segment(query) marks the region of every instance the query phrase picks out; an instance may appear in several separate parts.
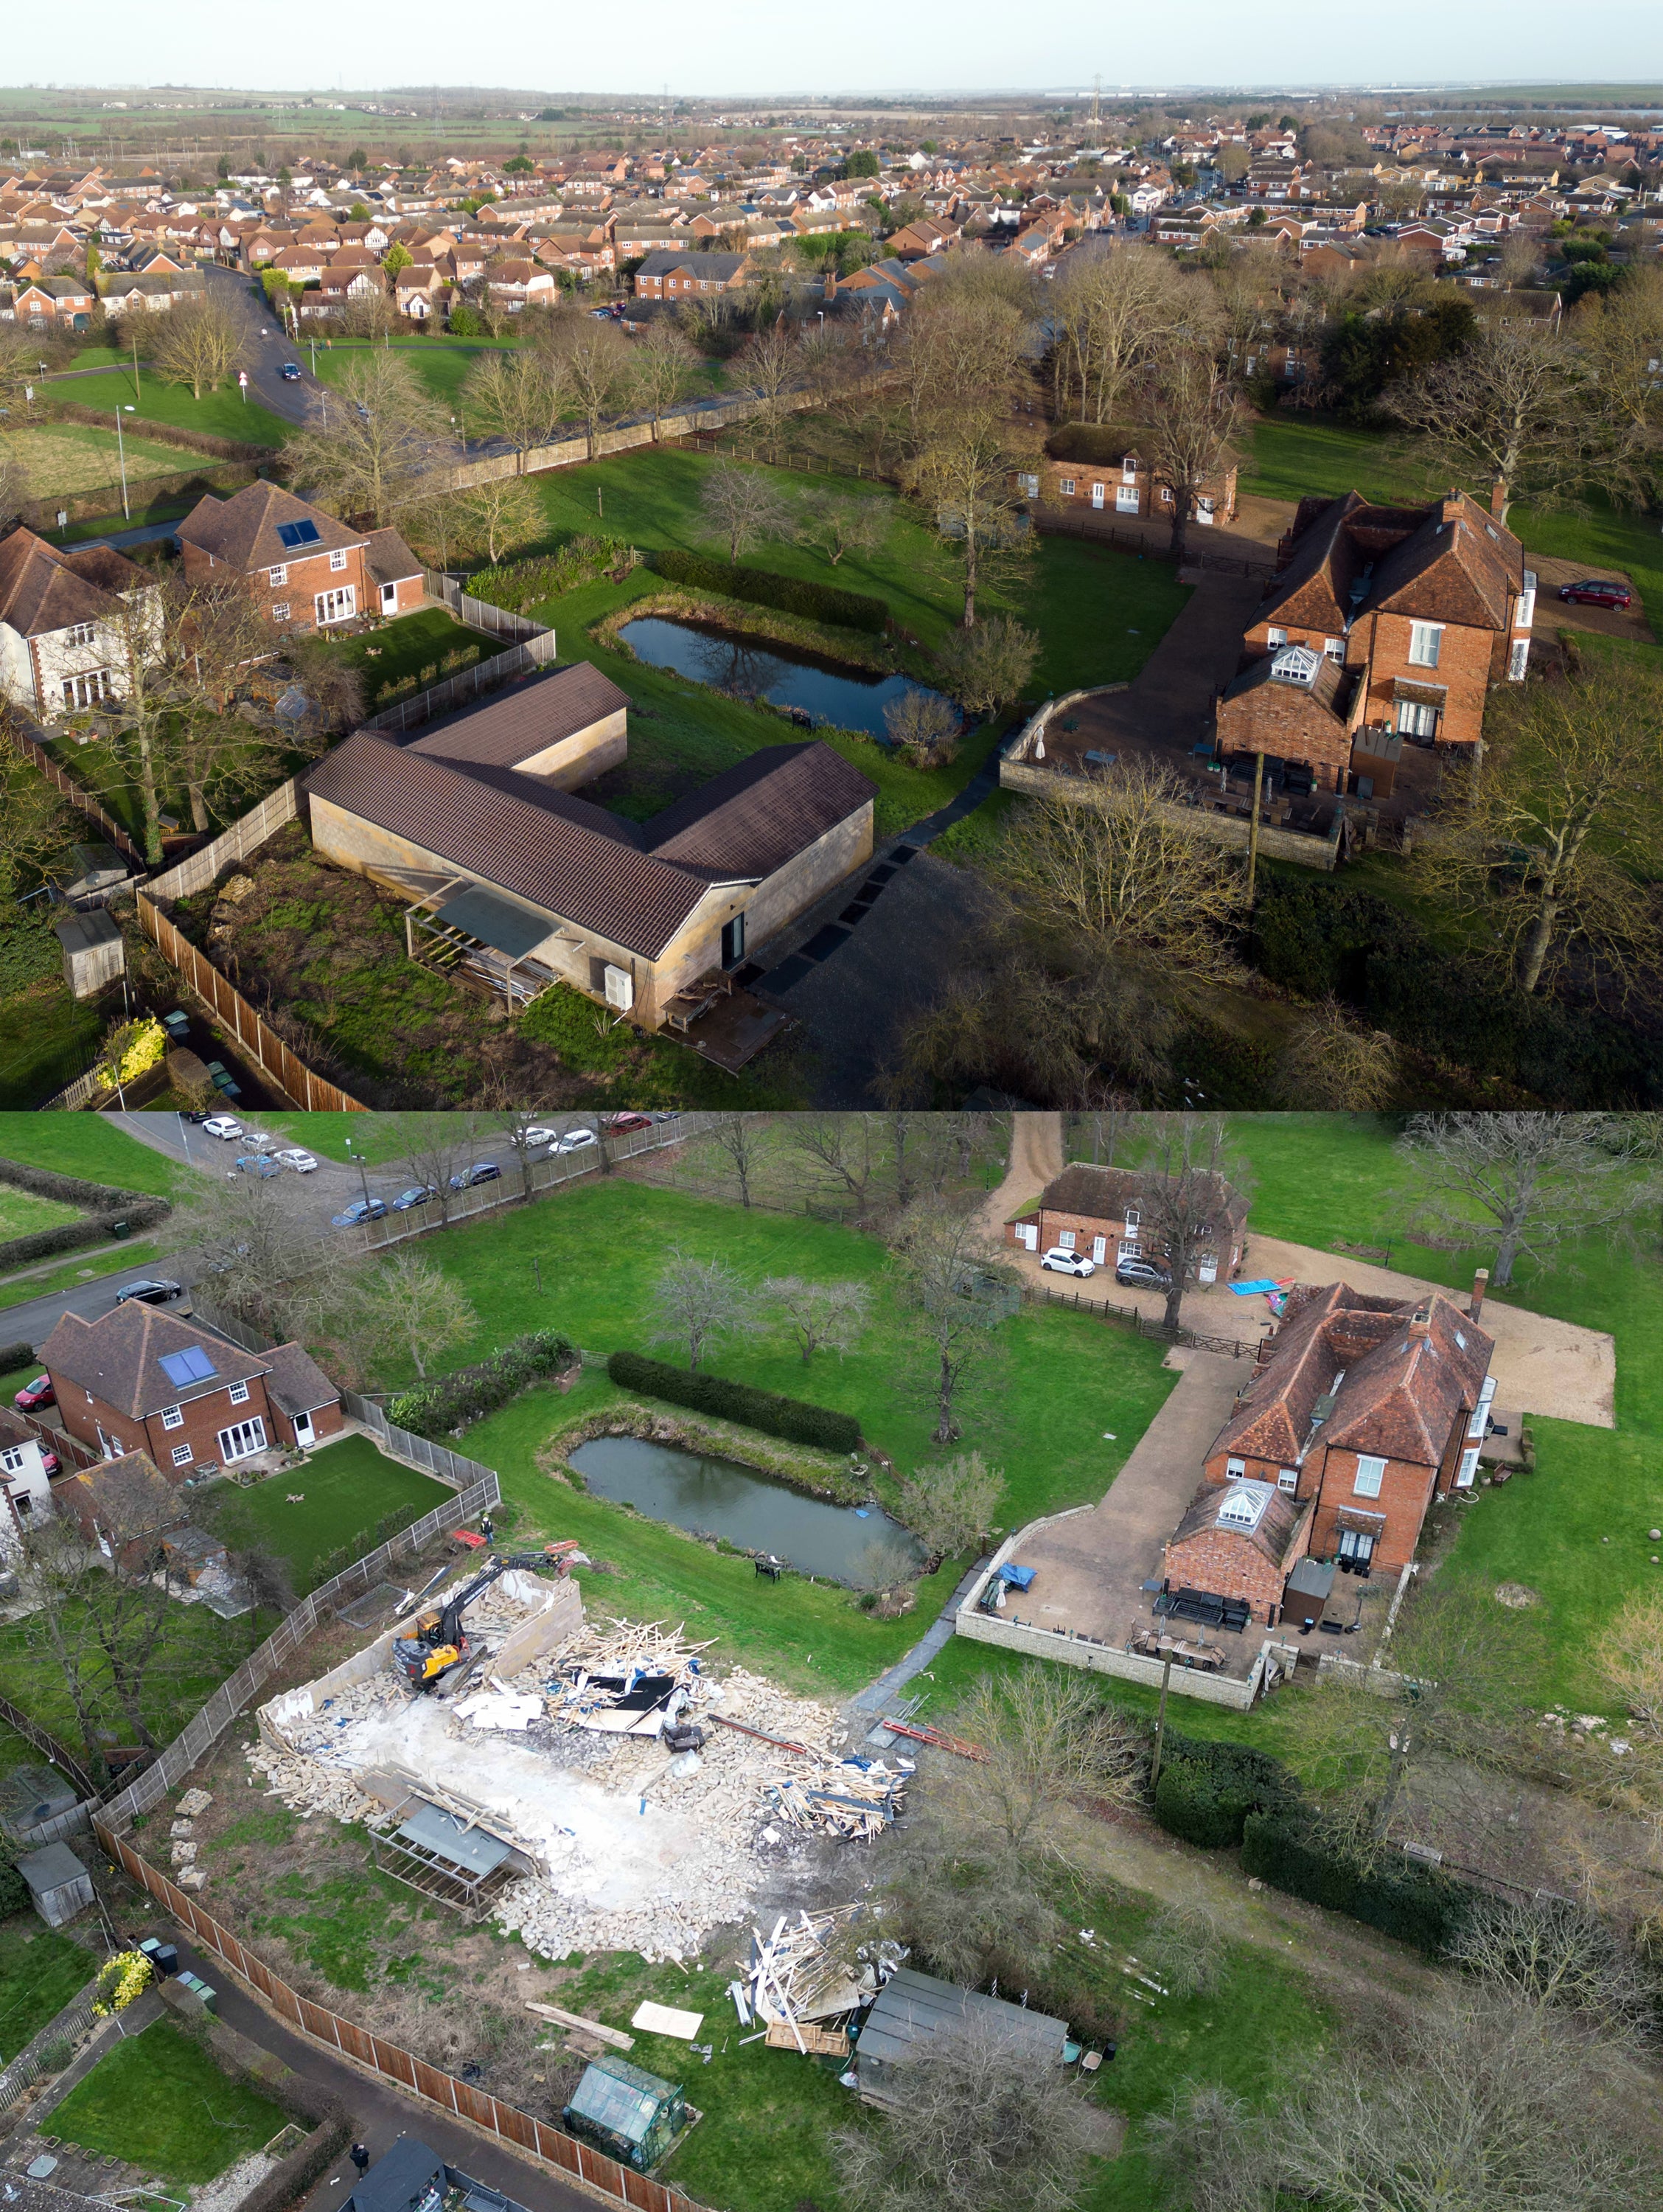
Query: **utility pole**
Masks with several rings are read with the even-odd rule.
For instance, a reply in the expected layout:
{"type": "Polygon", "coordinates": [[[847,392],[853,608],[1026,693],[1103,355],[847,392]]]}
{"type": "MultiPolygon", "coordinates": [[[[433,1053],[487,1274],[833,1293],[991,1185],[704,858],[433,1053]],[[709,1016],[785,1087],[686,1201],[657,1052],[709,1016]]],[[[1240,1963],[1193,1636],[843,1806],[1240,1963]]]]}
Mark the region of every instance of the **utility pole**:
{"type": "Polygon", "coordinates": [[[132,407],[118,407],[114,410],[118,435],[118,456],[124,520],[130,521],[130,511],[124,465],[124,446],[121,417],[123,411],[136,411],[132,407]]]}
{"type": "Polygon", "coordinates": [[[1256,868],[1259,839],[1259,823],[1265,757],[1262,751],[1255,752],[1255,768],[1248,847],[1247,887],[1250,912],[1255,892],[1256,868]]]}

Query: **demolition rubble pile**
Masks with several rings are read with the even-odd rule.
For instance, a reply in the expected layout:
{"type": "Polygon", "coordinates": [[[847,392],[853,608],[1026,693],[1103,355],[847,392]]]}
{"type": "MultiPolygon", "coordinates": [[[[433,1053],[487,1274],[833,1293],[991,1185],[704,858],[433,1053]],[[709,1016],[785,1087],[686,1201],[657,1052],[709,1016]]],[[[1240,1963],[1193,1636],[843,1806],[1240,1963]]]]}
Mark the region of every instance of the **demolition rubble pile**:
{"type": "Polygon", "coordinates": [[[848,2037],[839,2025],[871,2002],[909,1952],[877,1932],[876,1907],[857,1903],[830,1911],[779,1917],[768,1939],[754,1926],[746,1977],[728,1985],[742,2026],[757,2021],[771,2045],[815,2054],[847,2055],[848,2037]]]}
{"type": "MultiPolygon", "coordinates": [[[[749,1918],[760,1889],[799,1866],[811,1841],[870,1839],[895,1818],[912,1762],[870,1760],[845,1752],[845,1723],[830,1706],[793,1696],[743,1668],[708,1672],[709,1647],[661,1626],[616,1620],[591,1623],[509,1679],[484,1661],[457,1691],[415,1694],[389,1669],[338,1687],[314,1711],[310,1690],[273,1699],[262,1714],[262,1741],[248,1755],[273,1792],[301,1813],[395,1827],[416,1797],[437,1804],[511,1845],[519,1873],[491,1901],[495,1917],[536,1951],[558,1958],[575,1948],[637,1950],[649,1959],[692,1960],[710,1929],[749,1918]]],[[[470,1637],[491,1618],[483,1607],[469,1619],[470,1637]]]]}

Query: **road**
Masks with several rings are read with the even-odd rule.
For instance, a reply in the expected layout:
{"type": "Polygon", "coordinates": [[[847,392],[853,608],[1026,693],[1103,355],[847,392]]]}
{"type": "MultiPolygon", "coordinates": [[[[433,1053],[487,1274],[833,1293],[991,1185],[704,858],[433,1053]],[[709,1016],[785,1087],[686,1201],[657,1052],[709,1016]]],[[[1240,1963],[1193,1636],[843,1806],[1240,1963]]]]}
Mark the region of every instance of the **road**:
{"type": "Polygon", "coordinates": [[[249,380],[247,395],[283,421],[300,427],[308,422],[319,404],[319,396],[324,387],[310,374],[306,349],[292,347],[273,316],[256,297],[247,276],[240,271],[211,264],[204,271],[215,296],[240,319],[246,330],[249,380]],[[303,370],[300,381],[285,380],[278,373],[282,365],[293,361],[303,370]]]}

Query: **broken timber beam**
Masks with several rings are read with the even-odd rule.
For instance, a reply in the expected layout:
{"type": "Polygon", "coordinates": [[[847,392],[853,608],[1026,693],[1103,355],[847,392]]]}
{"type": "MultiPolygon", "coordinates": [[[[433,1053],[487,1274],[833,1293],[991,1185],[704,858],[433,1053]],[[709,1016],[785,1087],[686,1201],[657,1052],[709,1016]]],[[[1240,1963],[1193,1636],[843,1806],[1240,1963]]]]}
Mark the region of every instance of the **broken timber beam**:
{"type": "Polygon", "coordinates": [[[621,2050],[627,2051],[634,2048],[634,2038],[624,2032],[615,2029],[588,2018],[574,2014],[549,2004],[525,2000],[525,2008],[537,2014],[564,2026],[598,2038],[621,2050]]]}
{"type": "Polygon", "coordinates": [[[780,1738],[718,1713],[711,1712],[702,1717],[726,1729],[731,1729],[762,1741],[774,1747],[792,1752],[808,1757],[825,1759],[827,1754],[812,1751],[809,1747],[792,1741],[780,1738]]]}

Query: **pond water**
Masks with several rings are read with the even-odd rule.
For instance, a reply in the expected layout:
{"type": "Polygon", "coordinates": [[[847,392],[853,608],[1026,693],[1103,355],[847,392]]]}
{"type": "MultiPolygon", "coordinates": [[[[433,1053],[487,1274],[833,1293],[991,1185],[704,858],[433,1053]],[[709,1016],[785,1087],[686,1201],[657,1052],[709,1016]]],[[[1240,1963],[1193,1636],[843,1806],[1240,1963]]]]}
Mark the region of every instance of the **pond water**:
{"type": "Polygon", "coordinates": [[[920,1565],[925,1553],[917,1538],[875,1505],[864,1509],[840,1506],[805,1495],[731,1462],[626,1436],[596,1437],[580,1445],[568,1456],[592,1493],[615,1502],[627,1502],[644,1515],[701,1534],[719,1535],[742,1548],[771,1553],[799,1571],[863,1588],[890,1583],[920,1565]]]}
{"type": "Polygon", "coordinates": [[[673,670],[696,681],[736,695],[803,711],[816,722],[885,738],[884,708],[910,690],[929,690],[903,674],[878,676],[774,643],[763,644],[729,632],[672,618],[641,616],[622,627],[619,635],[643,663],[673,670]]]}

